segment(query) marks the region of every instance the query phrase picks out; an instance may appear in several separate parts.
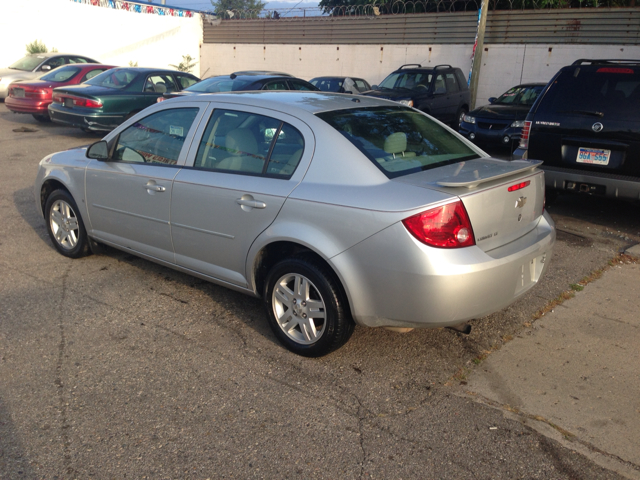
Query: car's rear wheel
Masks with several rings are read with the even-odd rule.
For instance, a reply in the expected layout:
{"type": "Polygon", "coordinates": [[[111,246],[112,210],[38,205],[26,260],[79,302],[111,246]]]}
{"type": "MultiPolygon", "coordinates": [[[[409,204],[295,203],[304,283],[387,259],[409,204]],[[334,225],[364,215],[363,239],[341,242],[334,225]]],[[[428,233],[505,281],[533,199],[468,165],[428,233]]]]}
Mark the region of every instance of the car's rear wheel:
{"type": "Polygon", "coordinates": [[[277,263],[268,274],[264,296],[270,325],[277,338],[292,352],[309,357],[317,357],[328,354],[343,345],[353,333],[354,323],[351,317],[344,292],[333,272],[320,262],[309,258],[290,258],[277,263]]]}
{"type": "Polygon", "coordinates": [[[59,189],[52,192],[47,199],[45,206],[48,233],[56,249],[63,255],[72,258],[79,258],[88,254],[89,250],[88,241],[85,228],[82,220],[78,213],[78,208],[75,202],[69,193],[64,190],[59,189]]]}
{"type": "Polygon", "coordinates": [[[45,114],[32,114],[33,118],[39,122],[45,123],[50,122],[51,122],[51,120],[48,114],[44,115],[45,114]]]}

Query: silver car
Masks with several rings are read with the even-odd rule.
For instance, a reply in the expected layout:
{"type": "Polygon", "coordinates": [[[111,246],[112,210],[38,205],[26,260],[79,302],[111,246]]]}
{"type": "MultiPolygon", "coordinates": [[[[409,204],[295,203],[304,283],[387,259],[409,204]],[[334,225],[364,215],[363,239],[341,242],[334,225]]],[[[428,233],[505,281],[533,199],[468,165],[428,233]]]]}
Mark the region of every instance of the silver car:
{"type": "Polygon", "coordinates": [[[321,356],[345,344],[356,325],[396,328],[456,326],[506,307],[537,283],[547,267],[555,240],[554,224],[544,209],[544,177],[537,161],[504,161],[491,158],[449,128],[420,112],[387,100],[316,92],[250,92],[193,96],[166,101],[143,110],[92,146],[52,154],[41,160],[35,185],[36,203],[45,220],[53,245],[62,254],[76,259],[90,252],[95,245],[105,244],[264,300],[271,328],[285,347],[304,356],[321,356]]]}
{"type": "Polygon", "coordinates": [[[88,57],[73,54],[55,53],[30,54],[17,61],[8,67],[0,69],[0,99],[5,99],[8,95],[8,87],[14,81],[33,79],[38,77],[62,65],[77,63],[100,63],[88,57]]]}

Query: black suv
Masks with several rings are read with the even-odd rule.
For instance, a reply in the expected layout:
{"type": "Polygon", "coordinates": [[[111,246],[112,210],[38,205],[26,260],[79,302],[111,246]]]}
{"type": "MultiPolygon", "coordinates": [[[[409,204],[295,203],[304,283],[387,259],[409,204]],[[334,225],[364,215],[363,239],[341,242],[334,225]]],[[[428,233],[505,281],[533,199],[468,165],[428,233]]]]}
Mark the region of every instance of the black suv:
{"type": "Polygon", "coordinates": [[[560,70],[549,83],[532,107],[526,119],[519,148],[513,153],[517,157],[543,160],[547,189],[553,189],[633,199],[640,199],[640,60],[587,60],[581,59],[560,70]]]}
{"type": "Polygon", "coordinates": [[[389,99],[415,108],[433,116],[444,123],[450,124],[457,130],[464,114],[469,111],[470,99],[470,92],[464,75],[460,69],[447,65],[440,65],[433,67],[423,67],[419,64],[408,64],[402,66],[387,77],[377,86],[373,85],[373,90],[363,93],[363,95],[389,99]]]}

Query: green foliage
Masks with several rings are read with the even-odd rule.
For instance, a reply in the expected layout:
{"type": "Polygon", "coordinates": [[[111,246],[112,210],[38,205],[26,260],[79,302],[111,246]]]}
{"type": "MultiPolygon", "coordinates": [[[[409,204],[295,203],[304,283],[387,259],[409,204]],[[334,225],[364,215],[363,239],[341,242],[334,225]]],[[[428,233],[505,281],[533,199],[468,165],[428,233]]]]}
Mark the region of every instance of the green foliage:
{"type": "Polygon", "coordinates": [[[193,58],[189,55],[182,55],[183,61],[176,65],[171,64],[169,65],[179,71],[186,72],[190,72],[197,63],[194,58],[193,58]]]}
{"type": "Polygon", "coordinates": [[[232,18],[257,18],[259,13],[264,9],[266,3],[258,0],[211,0],[212,5],[218,17],[227,19],[232,18]],[[229,13],[229,12],[233,12],[233,16],[229,13]]]}
{"type": "Polygon", "coordinates": [[[46,45],[42,42],[38,40],[36,40],[26,45],[26,50],[28,54],[47,53],[48,51],[46,45]]]}
{"type": "Polygon", "coordinates": [[[138,67],[138,62],[129,61],[129,67],[138,67]]]}

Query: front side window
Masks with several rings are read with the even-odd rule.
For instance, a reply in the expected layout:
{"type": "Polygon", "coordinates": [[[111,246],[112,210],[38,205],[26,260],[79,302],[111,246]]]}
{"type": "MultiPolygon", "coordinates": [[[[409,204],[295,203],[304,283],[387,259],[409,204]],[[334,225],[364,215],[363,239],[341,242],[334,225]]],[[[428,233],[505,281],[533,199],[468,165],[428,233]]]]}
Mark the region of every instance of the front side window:
{"type": "Polygon", "coordinates": [[[369,90],[370,90],[370,86],[364,81],[360,79],[355,79],[355,85],[359,92],[363,92],[369,90]]]}
{"type": "Polygon", "coordinates": [[[459,89],[457,81],[453,72],[445,74],[445,80],[446,88],[448,93],[455,93],[459,91],[459,89]]]}
{"type": "Polygon", "coordinates": [[[246,112],[217,109],[210,119],[199,146],[194,167],[217,171],[279,177],[290,177],[300,160],[304,147],[302,135],[294,127],[274,118],[246,112]]]}
{"type": "Polygon", "coordinates": [[[445,128],[421,113],[402,107],[373,107],[317,113],[317,116],[327,122],[342,134],[390,178],[392,178],[475,158],[480,158],[478,154],[452,133],[445,128]]]}
{"type": "Polygon", "coordinates": [[[66,66],[57,69],[39,78],[42,80],[56,82],[63,82],[68,81],[75,77],[81,70],[81,68],[72,66],[66,66]]]}
{"type": "Polygon", "coordinates": [[[65,60],[64,57],[54,57],[48,60],[47,60],[43,66],[47,65],[51,67],[51,69],[54,69],[65,64],[65,60]]]}
{"type": "Polygon", "coordinates": [[[176,165],[186,137],[198,112],[198,108],[179,108],[160,111],[138,121],[123,131],[118,137],[113,156],[114,160],[137,163],[153,163],[171,165],[176,165]]]}

